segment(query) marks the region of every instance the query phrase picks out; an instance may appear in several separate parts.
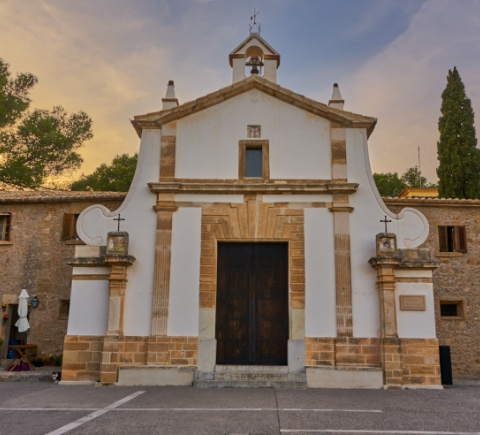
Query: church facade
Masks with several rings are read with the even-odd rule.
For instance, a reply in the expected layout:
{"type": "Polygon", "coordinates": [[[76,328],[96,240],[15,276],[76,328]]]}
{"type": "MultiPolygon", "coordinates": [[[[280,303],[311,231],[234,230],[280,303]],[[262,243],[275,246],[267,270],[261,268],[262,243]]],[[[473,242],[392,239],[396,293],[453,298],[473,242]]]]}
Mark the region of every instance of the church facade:
{"type": "Polygon", "coordinates": [[[276,75],[281,56],[257,33],[253,33],[228,56],[233,72],[233,84],[190,102],[178,104],[173,82],[169,82],[161,111],[136,116],[132,122],[141,140],[137,170],[130,190],[121,206],[112,212],[100,204],[86,208],[78,218],[77,233],[85,245],[76,247],[75,257],[69,260],[73,273],[68,330],[64,345],[63,383],[99,382],[126,385],[266,386],[375,388],[388,387],[441,387],[432,275],[438,265],[427,250],[418,248],[428,237],[429,225],[422,213],[408,206],[392,214],[377,193],[369,165],[367,142],[377,119],[345,111],[343,98],[336,84],[327,106],[277,85],[276,75]]]}

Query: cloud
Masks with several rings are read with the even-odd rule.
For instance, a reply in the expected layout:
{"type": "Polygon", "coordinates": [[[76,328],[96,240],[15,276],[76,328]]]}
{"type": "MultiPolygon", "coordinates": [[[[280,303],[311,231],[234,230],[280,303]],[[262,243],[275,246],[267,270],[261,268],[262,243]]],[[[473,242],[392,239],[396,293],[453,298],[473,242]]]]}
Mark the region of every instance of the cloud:
{"type": "Polygon", "coordinates": [[[373,170],[377,172],[403,171],[417,163],[417,145],[421,148],[422,170],[429,180],[436,180],[436,143],[438,139],[437,121],[440,114],[441,94],[446,84],[447,71],[456,65],[466,86],[466,90],[478,114],[480,109],[480,85],[477,72],[480,68],[480,21],[480,3],[475,1],[452,2],[447,0],[431,0],[426,2],[414,17],[408,29],[384,50],[352,75],[352,81],[341,90],[347,101],[346,109],[377,117],[379,121],[376,129],[370,139],[370,154],[373,170]]]}
{"type": "MultiPolygon", "coordinates": [[[[99,7],[97,2],[70,2],[66,8],[64,1],[31,2],[27,13],[21,3],[7,2],[0,6],[0,13],[7,18],[0,30],[0,38],[4,44],[1,56],[10,63],[12,72],[28,71],[38,76],[39,82],[31,94],[33,100],[32,107],[50,108],[54,105],[62,105],[70,112],[85,110],[93,119],[94,139],[86,144],[81,153],[85,161],[81,171],[91,173],[100,163],[111,160],[115,154],[127,152],[132,153],[138,149],[138,138],[129,121],[135,115],[146,111],[147,102],[155,92],[155,111],[160,108],[162,95],[159,94],[159,78],[170,63],[171,52],[162,44],[145,44],[146,31],[151,39],[161,41],[168,33],[168,26],[159,26],[149,14],[138,15],[134,2],[110,1],[110,8],[99,7]],[[111,19],[111,12],[114,6],[124,6],[116,15],[116,19],[111,19]]],[[[156,14],[160,15],[166,11],[156,7],[156,14]]]]}
{"type": "Polygon", "coordinates": [[[370,141],[372,165],[375,171],[402,171],[416,164],[416,146],[422,145],[422,164],[429,179],[435,177],[437,128],[441,93],[445,86],[447,70],[457,65],[478,114],[480,92],[476,75],[479,69],[480,3],[475,0],[464,0],[455,3],[447,0],[404,1],[399,5],[381,0],[351,1],[326,7],[312,1],[295,4],[286,0],[264,0],[259,5],[252,2],[145,0],[87,0],[66,2],[62,0],[37,0],[25,8],[22,2],[0,2],[2,56],[14,72],[33,72],[40,80],[32,93],[33,107],[48,108],[61,103],[70,113],[83,109],[93,118],[95,138],[81,150],[85,162],[81,171],[89,174],[101,163],[111,161],[115,154],[137,151],[139,140],[129,121],[135,115],[159,110],[168,79],[175,80],[177,98],[183,103],[228,85],[232,80],[227,54],[248,35],[249,18],[254,6],[262,11],[262,36],[283,55],[278,84],[324,102],[330,97],[333,82],[339,82],[346,101],[346,109],[380,118],[370,141]]]}

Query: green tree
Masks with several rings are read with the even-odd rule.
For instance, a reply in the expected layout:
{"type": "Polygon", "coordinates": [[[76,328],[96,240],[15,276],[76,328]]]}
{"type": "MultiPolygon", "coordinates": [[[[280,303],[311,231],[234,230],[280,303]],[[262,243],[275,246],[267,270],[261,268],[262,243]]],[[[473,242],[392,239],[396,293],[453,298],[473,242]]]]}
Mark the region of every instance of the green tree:
{"type": "Polygon", "coordinates": [[[394,197],[398,196],[403,189],[407,186],[403,180],[399,178],[398,174],[396,173],[374,173],[373,176],[376,185],[379,192],[382,197],[394,197]]]}
{"type": "Polygon", "coordinates": [[[373,178],[381,196],[386,197],[395,197],[399,195],[403,189],[408,188],[436,187],[436,185],[428,181],[425,177],[421,176],[418,166],[410,167],[400,178],[397,173],[374,173],[373,178]]]}
{"type": "Polygon", "coordinates": [[[72,183],[71,190],[78,191],[109,191],[124,192],[128,191],[134,175],[138,158],[138,154],[134,154],[131,158],[128,154],[116,155],[111,165],[103,164],[98,167],[93,173],[87,176],[83,175],[81,179],[72,183]]]}
{"type": "Polygon", "coordinates": [[[414,188],[431,187],[437,187],[433,184],[428,182],[427,177],[422,176],[418,167],[419,166],[413,166],[406,171],[402,176],[401,179],[404,183],[406,187],[414,188]]]}
{"type": "Polygon", "coordinates": [[[474,115],[470,99],[466,98],[465,87],[455,66],[453,70],[448,71],[446,87],[442,94],[441,116],[438,123],[440,137],[437,146],[439,165],[437,169],[437,174],[439,178],[439,198],[480,198],[480,150],[476,149],[477,142],[474,124],[474,115]]]}
{"type": "Polygon", "coordinates": [[[11,187],[30,188],[37,188],[43,185],[48,177],[61,175],[65,171],[79,168],[83,160],[76,151],[85,141],[93,137],[91,129],[92,122],[88,115],[82,111],[70,115],[60,106],[54,107],[52,111],[36,109],[31,112],[27,111],[30,104],[29,91],[37,82],[37,78],[30,73],[19,74],[13,79],[9,70],[9,65],[0,58],[0,184],[11,187]]]}

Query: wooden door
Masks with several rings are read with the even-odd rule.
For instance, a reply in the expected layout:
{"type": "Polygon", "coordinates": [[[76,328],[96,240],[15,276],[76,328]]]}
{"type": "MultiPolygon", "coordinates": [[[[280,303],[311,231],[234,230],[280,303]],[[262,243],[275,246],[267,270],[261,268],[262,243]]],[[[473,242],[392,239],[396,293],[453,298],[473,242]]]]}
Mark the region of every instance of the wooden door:
{"type": "Polygon", "coordinates": [[[288,245],[284,243],[218,243],[216,323],[217,364],[262,365],[287,365],[288,324],[288,245]]]}

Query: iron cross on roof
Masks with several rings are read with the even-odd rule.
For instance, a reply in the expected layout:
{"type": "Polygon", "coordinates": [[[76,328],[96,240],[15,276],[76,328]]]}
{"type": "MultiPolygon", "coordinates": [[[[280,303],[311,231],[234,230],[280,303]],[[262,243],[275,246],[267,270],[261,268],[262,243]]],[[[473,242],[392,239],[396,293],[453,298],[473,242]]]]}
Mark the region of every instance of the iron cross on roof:
{"type": "Polygon", "coordinates": [[[379,221],[385,224],[385,234],[387,234],[388,233],[387,224],[392,222],[391,220],[387,219],[387,216],[385,215],[383,220],[381,220],[379,221]]]}
{"type": "Polygon", "coordinates": [[[120,232],[120,221],[124,221],[125,219],[120,217],[122,216],[119,214],[118,213],[117,218],[115,218],[112,220],[118,221],[118,225],[117,232],[120,232]]]}

